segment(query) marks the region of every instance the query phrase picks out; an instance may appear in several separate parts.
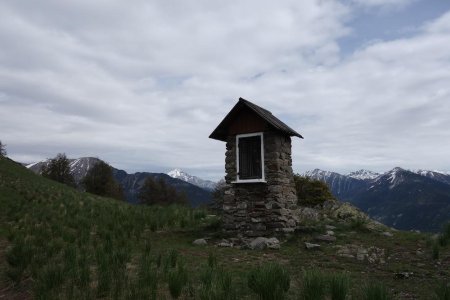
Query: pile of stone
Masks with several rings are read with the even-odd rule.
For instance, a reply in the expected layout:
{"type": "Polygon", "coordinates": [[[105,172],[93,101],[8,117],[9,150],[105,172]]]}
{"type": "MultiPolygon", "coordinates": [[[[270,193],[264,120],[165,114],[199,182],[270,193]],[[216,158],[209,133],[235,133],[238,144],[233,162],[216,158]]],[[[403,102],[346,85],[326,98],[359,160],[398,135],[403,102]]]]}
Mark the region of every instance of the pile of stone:
{"type": "Polygon", "coordinates": [[[320,248],[320,244],[311,243],[307,242],[305,242],[305,247],[307,250],[311,250],[318,249],[320,248]]]}
{"type": "Polygon", "coordinates": [[[203,238],[199,239],[197,239],[193,241],[193,245],[202,246],[207,245],[207,240],[203,238]]]}
{"type": "Polygon", "coordinates": [[[337,250],[337,255],[341,257],[345,257],[353,259],[357,259],[359,261],[366,261],[372,264],[378,263],[379,264],[385,264],[385,251],[384,249],[372,246],[368,248],[365,248],[359,245],[348,244],[346,245],[336,245],[335,247],[337,250]]]}
{"type": "MultiPolygon", "coordinates": [[[[294,214],[297,224],[296,232],[311,232],[319,226],[322,226],[322,224],[350,224],[355,221],[362,222],[365,229],[374,232],[378,232],[387,237],[392,237],[392,229],[376,221],[371,219],[363,212],[351,204],[333,200],[329,200],[321,204],[317,205],[314,207],[300,207],[295,210],[294,214]]],[[[328,233],[328,231],[333,231],[336,227],[329,225],[327,225],[327,235],[334,235],[328,233]]]]}
{"type": "Polygon", "coordinates": [[[314,238],[316,241],[321,242],[332,243],[336,241],[336,237],[333,235],[326,234],[324,235],[319,235],[314,238]]]}
{"type": "MultiPolygon", "coordinates": [[[[328,243],[332,243],[336,242],[337,239],[336,239],[334,231],[337,227],[330,225],[325,225],[326,232],[325,234],[317,235],[313,238],[315,242],[328,243]]],[[[320,249],[320,244],[318,244],[310,242],[305,242],[305,248],[308,250],[320,249]]]]}
{"type": "MultiPolygon", "coordinates": [[[[226,247],[242,249],[258,250],[271,249],[280,249],[280,241],[275,237],[268,238],[264,237],[259,237],[252,239],[250,238],[239,237],[233,238],[223,239],[216,243],[216,246],[221,247],[226,247]]],[[[200,246],[207,245],[206,239],[198,239],[192,242],[194,243],[192,244],[200,246]]]]}
{"type": "Polygon", "coordinates": [[[309,207],[299,207],[295,212],[297,222],[301,224],[305,223],[321,221],[348,221],[360,219],[368,221],[370,220],[366,214],[361,211],[357,208],[348,203],[341,202],[333,200],[329,200],[321,204],[317,205],[313,208],[309,207]]]}

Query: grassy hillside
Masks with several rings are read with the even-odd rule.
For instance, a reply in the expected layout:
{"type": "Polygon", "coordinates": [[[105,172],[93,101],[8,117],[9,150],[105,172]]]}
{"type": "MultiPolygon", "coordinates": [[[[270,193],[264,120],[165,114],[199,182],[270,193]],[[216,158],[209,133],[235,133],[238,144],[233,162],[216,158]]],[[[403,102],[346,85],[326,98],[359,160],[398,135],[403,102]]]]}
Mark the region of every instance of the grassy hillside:
{"type": "Polygon", "coordinates": [[[448,281],[450,274],[450,252],[448,246],[431,247],[432,242],[429,236],[414,233],[394,232],[392,238],[367,229],[364,222],[348,224],[335,223],[336,243],[322,244],[318,251],[306,250],[304,243],[325,230],[324,224],[310,224],[303,228],[303,232],[282,240],[281,249],[256,251],[214,246],[223,238],[217,230],[217,219],[208,217],[204,211],[178,207],[165,208],[136,206],[79,192],[36,175],[8,159],[0,158],[0,299],[170,299],[177,296],[184,299],[258,299],[253,290],[272,284],[281,278],[289,299],[304,297],[310,283],[322,282],[326,286],[330,286],[328,276],[336,273],[349,278],[351,299],[364,299],[367,285],[381,283],[395,299],[431,299],[442,281],[448,281]],[[356,245],[369,250],[373,247],[384,250],[383,261],[359,260],[337,254],[347,245],[356,245]],[[266,267],[269,262],[275,262],[283,270],[268,278],[259,276],[272,267],[266,267]],[[191,241],[203,237],[208,237],[208,246],[194,246],[191,241]],[[408,272],[408,278],[401,278],[401,272],[408,272]],[[265,265],[265,270],[254,268],[265,265]]]}

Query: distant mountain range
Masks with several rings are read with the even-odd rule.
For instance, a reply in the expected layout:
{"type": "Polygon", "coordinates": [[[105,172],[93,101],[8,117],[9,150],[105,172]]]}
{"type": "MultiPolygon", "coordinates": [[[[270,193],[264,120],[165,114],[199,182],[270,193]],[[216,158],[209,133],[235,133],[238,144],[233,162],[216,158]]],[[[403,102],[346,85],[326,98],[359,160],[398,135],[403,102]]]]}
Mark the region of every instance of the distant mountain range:
{"type": "MultiPolygon", "coordinates": [[[[389,226],[404,230],[439,231],[444,223],[450,222],[450,173],[446,172],[422,170],[407,170],[400,168],[395,168],[385,173],[381,174],[367,170],[360,170],[343,175],[338,173],[317,169],[306,172],[305,176],[323,181],[327,184],[335,197],[342,201],[350,202],[367,213],[373,218],[389,226]]],[[[162,178],[179,191],[185,192],[192,207],[210,203],[212,191],[217,184],[188,174],[179,169],[175,169],[167,173],[158,173],[140,172],[131,174],[113,167],[113,172],[116,179],[123,187],[127,200],[131,203],[138,203],[137,195],[146,177],[162,178]]],[[[98,162],[99,158],[87,157],[70,160],[70,168],[75,180],[79,184],[90,168],[98,162]]],[[[49,161],[43,161],[26,166],[36,173],[40,173],[42,168],[49,161]]]]}
{"type": "MultiPolygon", "coordinates": [[[[133,203],[138,203],[137,195],[144,182],[147,177],[151,177],[155,179],[161,178],[168,184],[174,187],[179,191],[186,193],[188,199],[191,206],[196,207],[200,205],[211,203],[211,189],[202,188],[196,185],[190,183],[185,180],[174,178],[166,174],[162,173],[138,172],[133,174],[129,174],[125,171],[113,167],[113,174],[117,181],[121,184],[128,202],[133,203]]],[[[92,167],[101,160],[100,159],[91,157],[84,157],[76,159],[70,159],[70,171],[78,185],[92,167]]],[[[39,162],[25,166],[36,173],[40,174],[43,166],[48,164],[49,160],[39,162]]],[[[190,177],[197,178],[197,182],[201,182],[201,179],[184,173],[186,178],[190,177]]]]}
{"type": "MultiPolygon", "coordinates": [[[[76,184],[80,184],[81,180],[84,178],[87,173],[96,163],[100,161],[100,159],[92,157],[84,157],[76,159],[69,159],[70,165],[70,171],[75,180],[76,184]]],[[[26,165],[26,167],[36,173],[40,174],[43,167],[49,164],[50,160],[46,160],[26,165]]]]}
{"type": "Polygon", "coordinates": [[[207,190],[213,191],[217,185],[217,183],[212,181],[202,179],[196,176],[191,175],[187,173],[182,170],[177,168],[172,170],[167,173],[170,177],[179,179],[197,186],[207,190]]]}
{"type": "Polygon", "coordinates": [[[306,172],[305,176],[326,182],[335,197],[342,201],[348,201],[363,210],[373,218],[389,226],[404,230],[439,231],[444,223],[450,222],[450,174],[445,172],[421,170],[413,171],[397,167],[383,174],[380,174],[366,170],[361,170],[344,175],[337,173],[317,169],[306,172]]]}

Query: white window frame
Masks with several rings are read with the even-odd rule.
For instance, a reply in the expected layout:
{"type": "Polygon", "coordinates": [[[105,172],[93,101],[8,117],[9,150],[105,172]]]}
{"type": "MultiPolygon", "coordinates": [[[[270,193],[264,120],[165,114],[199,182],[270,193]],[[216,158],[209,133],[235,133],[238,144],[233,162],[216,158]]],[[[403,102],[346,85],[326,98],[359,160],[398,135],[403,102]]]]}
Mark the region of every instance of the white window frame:
{"type": "Polygon", "coordinates": [[[264,160],[264,136],[263,132],[255,132],[257,133],[241,134],[236,135],[236,171],[237,169],[236,176],[236,181],[232,182],[233,183],[264,183],[266,182],[265,178],[265,174],[264,167],[265,167],[264,160]],[[242,138],[248,137],[252,137],[253,136],[260,136],[261,138],[261,170],[262,178],[258,179],[240,179],[239,176],[239,139],[242,138]]]}

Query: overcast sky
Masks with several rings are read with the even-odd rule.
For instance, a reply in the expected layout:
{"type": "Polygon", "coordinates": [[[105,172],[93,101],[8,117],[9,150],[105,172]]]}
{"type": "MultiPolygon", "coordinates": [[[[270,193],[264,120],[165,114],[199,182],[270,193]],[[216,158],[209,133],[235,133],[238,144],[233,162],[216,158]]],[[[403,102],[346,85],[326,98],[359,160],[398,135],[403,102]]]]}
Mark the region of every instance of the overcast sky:
{"type": "Polygon", "coordinates": [[[344,173],[361,168],[382,172],[395,167],[450,170],[450,1],[445,0],[245,1],[112,1],[108,0],[44,1],[3,0],[0,4],[0,140],[5,143],[10,157],[20,162],[35,162],[65,152],[69,157],[96,156],[127,172],[142,171],[163,172],[179,167],[195,175],[215,180],[223,176],[225,143],[207,138],[241,96],[267,109],[304,136],[304,140],[295,138],[293,144],[293,166],[295,173],[317,168],[344,173]]]}

